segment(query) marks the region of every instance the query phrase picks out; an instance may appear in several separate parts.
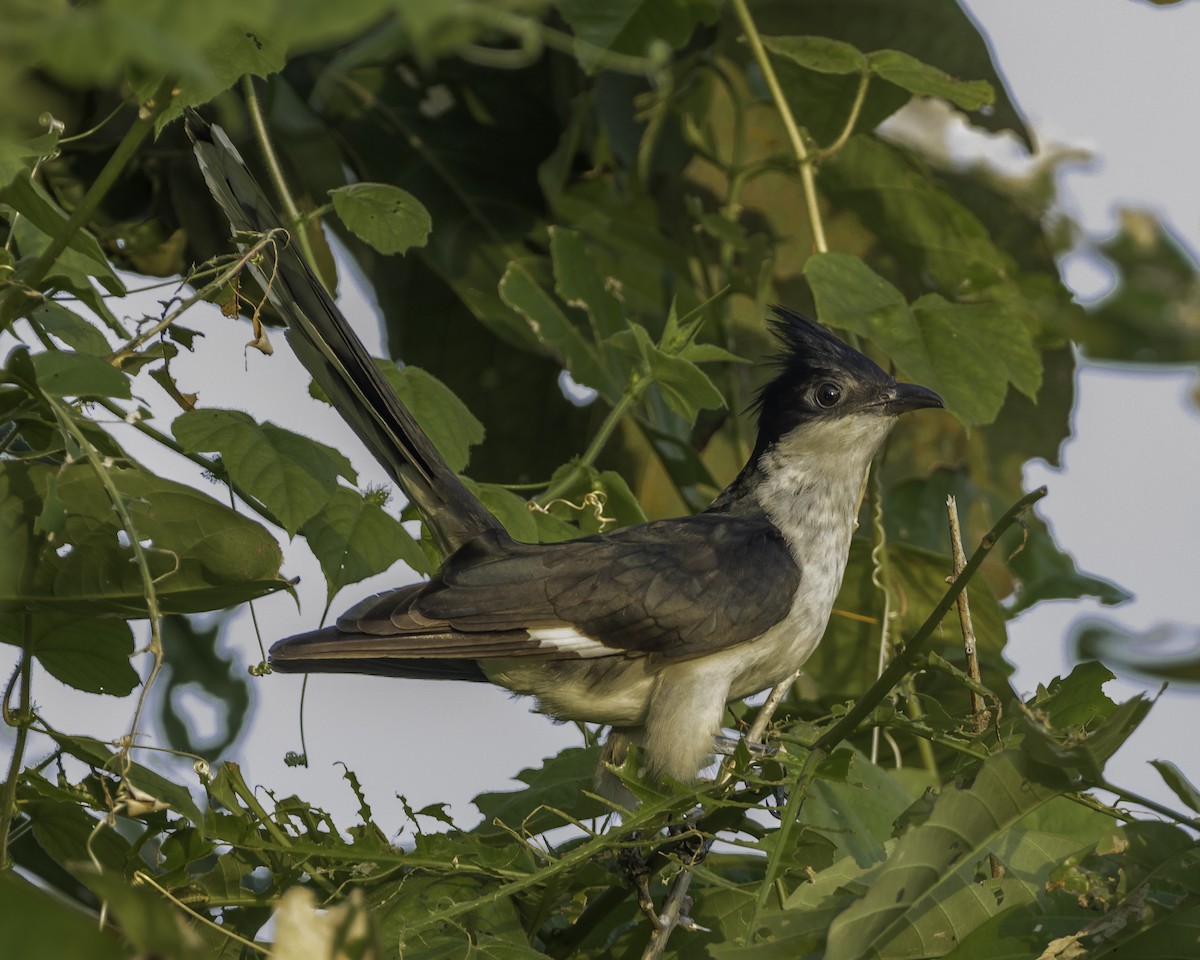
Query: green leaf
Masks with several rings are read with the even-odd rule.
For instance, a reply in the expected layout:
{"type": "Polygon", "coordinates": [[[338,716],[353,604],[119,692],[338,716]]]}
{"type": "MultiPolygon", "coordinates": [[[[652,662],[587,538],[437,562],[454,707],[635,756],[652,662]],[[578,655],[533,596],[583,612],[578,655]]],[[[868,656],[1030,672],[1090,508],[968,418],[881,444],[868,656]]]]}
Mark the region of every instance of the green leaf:
{"type": "Polygon", "coordinates": [[[804,269],[823,321],[872,339],[907,378],[940,392],[948,408],[966,425],[989,423],[999,414],[1010,381],[1027,396],[1035,397],[1041,380],[1041,360],[1024,319],[1007,302],[963,304],[950,303],[934,293],[922,297],[909,308],[900,292],[857,258],[844,253],[813,254],[804,269]]]}
{"type": "Polygon", "coordinates": [[[538,542],[538,525],[526,501],[516,494],[500,485],[477,482],[466,480],[468,487],[481,501],[502,523],[513,538],[523,542],[538,542]]]}
{"type": "Polygon", "coordinates": [[[602,276],[579,233],[557,226],[551,226],[549,231],[556,292],[566,305],[586,311],[592,325],[593,339],[599,341],[625,328],[625,312],[622,303],[614,293],[606,277],[602,276]]]}
{"type": "Polygon", "coordinates": [[[1039,602],[1056,599],[1073,599],[1086,596],[1094,597],[1102,604],[1111,606],[1127,602],[1132,596],[1128,591],[1110,580],[1080,570],[1072,556],[1057,545],[1052,535],[1041,519],[1031,518],[1023,549],[1009,560],[1009,567],[1018,580],[1016,595],[1008,610],[1008,615],[1012,617],[1039,602]]]}
{"type": "Polygon", "coordinates": [[[131,384],[127,375],[98,357],[88,354],[54,351],[46,351],[32,355],[32,361],[37,374],[38,387],[50,396],[92,397],[97,396],[117,397],[128,399],[131,395],[131,384]]]}
{"type": "Polygon", "coordinates": [[[665,351],[652,341],[645,328],[631,320],[628,329],[608,339],[607,344],[635,361],[640,360],[651,379],[655,382],[669,406],[689,422],[693,421],[701,409],[724,407],[724,397],[714,383],[695,363],[665,351]]]}
{"type": "Polygon", "coordinates": [[[58,149],[59,129],[53,128],[46,133],[24,142],[17,142],[5,137],[0,137],[0,190],[4,190],[21,174],[30,171],[29,160],[36,160],[50,156],[58,149]]]}
{"type": "Polygon", "coordinates": [[[78,878],[103,901],[114,916],[122,932],[142,956],[167,957],[177,960],[206,960],[219,953],[224,944],[229,942],[226,937],[199,925],[199,929],[180,923],[176,907],[158,893],[143,884],[132,884],[119,874],[97,871],[90,863],[76,870],[78,878]]]}
{"type": "Polygon", "coordinates": [[[95,325],[53,300],[46,300],[29,313],[30,320],[38,324],[43,330],[65,343],[74,350],[80,353],[96,356],[104,356],[111,352],[111,347],[105,337],[95,325]]]}
{"type": "Polygon", "coordinates": [[[884,859],[884,843],[890,838],[897,819],[915,798],[882,768],[870,763],[865,757],[843,748],[832,756],[848,761],[843,778],[816,778],[810,785],[798,820],[835,843],[839,856],[850,855],[861,868],[884,859]]]}
{"type": "Polygon", "coordinates": [[[922,289],[934,289],[960,300],[994,296],[991,289],[1008,285],[1019,272],[1011,255],[997,247],[981,220],[937,184],[923,163],[896,147],[869,136],[859,135],[852,137],[838,153],[823,163],[819,187],[835,204],[854,214],[878,239],[883,249],[895,256],[906,272],[905,280],[922,289]]]}
{"type": "Polygon", "coordinates": [[[429,565],[421,549],[400,523],[375,504],[354,491],[339,487],[319,512],[305,523],[300,530],[319,561],[327,583],[327,596],[330,601],[345,586],[386,570],[399,559],[415,570],[422,573],[429,573],[429,565]]]}
{"type": "MultiPolygon", "coordinates": [[[[105,260],[103,267],[89,254],[83,253],[69,246],[56,258],[40,288],[47,291],[56,286],[68,290],[83,301],[99,315],[108,319],[114,319],[105,302],[91,282],[93,277],[110,295],[125,296],[125,285],[105,260]]],[[[22,262],[18,269],[18,275],[27,262],[31,263],[49,248],[53,241],[52,235],[43,231],[30,220],[23,217],[11,225],[11,233],[22,256],[22,262]]]]}
{"type": "Polygon", "coordinates": [[[336,488],[339,475],[353,482],[356,475],[349,461],[334,448],[266,422],[260,423],[244,412],[235,410],[205,409],[186,412],[172,423],[172,433],[188,452],[218,452],[231,479],[263,502],[279,519],[285,530],[292,535],[324,506],[336,488]]]}
{"type": "Polygon", "coordinates": [[[96,829],[99,821],[87,813],[79,804],[46,800],[22,802],[22,813],[29,817],[33,833],[39,845],[51,859],[61,865],[87,862],[92,854],[107,869],[120,873],[131,855],[130,843],[113,829],[96,829]]]}
{"type": "Polygon", "coordinates": [[[880,77],[918,96],[936,97],[951,101],[965,110],[976,110],[995,101],[995,93],[990,83],[982,80],[966,81],[955,79],[943,71],[899,50],[878,50],[867,55],[871,71],[880,77]]]}
{"type": "Polygon", "coordinates": [[[1187,807],[1200,814],[1200,791],[1190,782],[1177,765],[1169,761],[1159,760],[1151,760],[1151,764],[1159,773],[1166,784],[1187,807]]]}
{"type": "MultiPolygon", "coordinates": [[[[226,13],[225,17],[213,18],[217,29],[209,28],[203,42],[183,40],[192,69],[183,74],[169,106],[155,120],[156,136],[170,122],[181,115],[185,106],[197,106],[208,102],[231,87],[244,75],[266,77],[283,69],[285,62],[285,48],[278,35],[281,31],[274,29],[267,23],[255,24],[253,20],[226,13]]],[[[154,76],[148,86],[148,93],[157,86],[159,78],[154,76]]],[[[178,71],[172,63],[164,69],[170,75],[176,75],[178,71]]]]}
{"type": "Polygon", "coordinates": [[[688,39],[697,23],[713,21],[718,6],[710,0],[618,0],[598,4],[590,0],[564,0],[558,6],[559,11],[577,37],[576,55],[585,72],[595,73],[604,67],[607,52],[612,52],[632,56],[646,56],[655,41],[664,41],[673,48],[681,47],[688,39]]]}
{"type": "Polygon", "coordinates": [[[393,185],[378,183],[357,183],[330,190],[336,213],[354,234],[378,251],[385,254],[403,253],[413,247],[425,247],[432,228],[432,221],[428,212],[418,199],[408,192],[393,185]]]}
{"type": "Polygon", "coordinates": [[[1133,631],[1107,620],[1089,619],[1073,630],[1072,644],[1078,657],[1100,660],[1123,672],[1159,681],[1193,683],[1200,682],[1200,631],[1193,625],[1178,623],[1161,624],[1143,631],[1133,631]]]}
{"type": "Polygon", "coordinates": [[[1140,694],[1116,706],[1095,687],[1096,679],[1108,672],[1101,666],[1083,664],[1068,677],[1053,684],[1034,699],[1032,709],[1023,706],[1017,717],[1017,727],[1024,734],[1023,749],[1040,762],[1062,770],[1075,770],[1087,785],[1102,783],[1105,763],[1129,737],[1149,712],[1152,702],[1140,694]],[[1092,712],[1086,719],[1079,717],[1080,709],[1092,712]]]}
{"type": "MultiPolygon", "coordinates": [[[[35,604],[53,611],[91,616],[145,617],[144,585],[107,493],[90,464],[80,463],[61,467],[0,461],[0,516],[21,551],[33,540],[52,475],[57,477],[57,493],[66,515],[54,544],[42,547],[33,575],[26,581],[6,578],[0,584],[0,603],[35,604]]],[[[124,499],[144,547],[162,612],[191,612],[222,608],[289,586],[277,574],[283,558],[277,541],[266,529],[191,487],[153,476],[137,468],[111,468],[107,474],[124,499]]]]}
{"type": "Polygon", "coordinates": [[[517,791],[481,793],[472,800],[485,819],[477,830],[484,833],[503,832],[505,827],[529,835],[535,835],[570,824],[570,818],[578,820],[607,815],[611,808],[594,798],[587,796],[581,788],[590,784],[594,778],[599,755],[599,747],[569,748],[544,761],[541,767],[522,770],[514,778],[527,786],[517,791]]]}
{"type": "Polygon", "coordinates": [[[997,898],[972,893],[974,863],[1019,820],[1069,789],[1069,780],[1058,769],[1038,767],[1017,751],[1009,750],[990,756],[968,787],[949,787],[939,796],[929,820],[902,836],[864,896],[836,918],[830,928],[825,960],[858,960],[904,942],[906,957],[910,950],[931,950],[934,943],[953,943],[998,910],[997,898]]]}
{"type": "MultiPolygon", "coordinates": [[[[51,237],[57,237],[64,231],[69,218],[39,183],[33,180],[30,171],[24,171],[16,176],[4,189],[0,198],[24,216],[43,233],[51,237]]],[[[84,229],[79,228],[72,234],[67,249],[77,252],[91,261],[92,272],[98,276],[102,273],[112,274],[108,260],[96,239],[84,229]]]]}
{"type": "Polygon", "coordinates": [[[18,873],[10,870],[0,874],[0,929],[4,930],[5,952],[10,956],[37,960],[41,958],[68,957],[72,960],[124,960],[128,955],[125,945],[111,930],[100,928],[93,919],[43,887],[34,885],[18,873]]]}
{"type": "MultiPolygon", "coordinates": [[[[119,620],[92,618],[50,613],[36,613],[32,619],[32,652],[49,674],[66,684],[85,692],[124,697],[139,684],[139,676],[128,661],[134,649],[132,632],[127,624],[119,620]]],[[[15,614],[0,615],[0,641],[19,646],[23,644],[23,616],[15,614]]]]}
{"type": "Polygon", "coordinates": [[[804,67],[821,73],[848,74],[861,72],[867,68],[868,58],[852,44],[826,37],[814,36],[782,36],[776,37],[762,36],[763,45],[772,53],[785,57],[804,67]]]}
{"type": "Polygon", "coordinates": [[[589,343],[535,277],[534,273],[541,263],[524,258],[510,262],[500,283],[500,295],[504,302],[523,317],[538,341],[563,363],[576,381],[597,390],[613,401],[619,393],[619,387],[603,366],[603,360],[593,345],[589,343]]]}
{"type": "Polygon", "coordinates": [[[470,447],[482,443],[485,435],[484,427],[452,390],[424,369],[408,365],[401,367],[390,361],[379,360],[378,363],[388,381],[454,471],[463,472],[470,458],[470,447]]]}
{"type": "MultiPolygon", "coordinates": [[[[169,809],[199,828],[203,828],[205,820],[188,789],[166,778],[160,774],[136,762],[129,762],[126,774],[134,786],[157,799],[169,804],[169,809]]],[[[118,753],[105,744],[91,737],[52,733],[53,740],[68,754],[87,764],[112,776],[119,776],[123,768],[118,753]]]]}

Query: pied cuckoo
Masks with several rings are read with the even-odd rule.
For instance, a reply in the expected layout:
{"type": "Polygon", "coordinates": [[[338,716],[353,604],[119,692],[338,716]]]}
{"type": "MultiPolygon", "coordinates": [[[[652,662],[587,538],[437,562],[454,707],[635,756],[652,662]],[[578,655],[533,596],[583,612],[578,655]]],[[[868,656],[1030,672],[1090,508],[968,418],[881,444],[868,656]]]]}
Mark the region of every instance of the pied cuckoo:
{"type": "MultiPolygon", "coordinates": [[[[609,725],[608,760],[621,760],[630,742],[639,744],[648,774],[690,781],[711,758],[726,704],[778,684],[802,666],[824,634],[844,572],[866,469],[901,413],[943,405],[929,388],[897,381],[881,367],[816,323],[779,308],[772,323],[781,347],[777,375],[761,390],[756,444],[745,467],[704,513],[654,521],[561,543],[533,544],[515,541],[452,471],[376,367],[345,318],[293,245],[281,244],[272,264],[253,268],[288,326],[288,342],[337,409],[413,502],[445,560],[433,578],[371,596],[342,614],[333,626],[280,640],[271,647],[270,663],[281,672],[343,672],[491,682],[536,699],[537,709],[553,717],[609,725]]],[[[282,222],[223,131],[189,112],[185,121],[207,184],[233,227],[235,242],[279,227],[282,222]]]]}

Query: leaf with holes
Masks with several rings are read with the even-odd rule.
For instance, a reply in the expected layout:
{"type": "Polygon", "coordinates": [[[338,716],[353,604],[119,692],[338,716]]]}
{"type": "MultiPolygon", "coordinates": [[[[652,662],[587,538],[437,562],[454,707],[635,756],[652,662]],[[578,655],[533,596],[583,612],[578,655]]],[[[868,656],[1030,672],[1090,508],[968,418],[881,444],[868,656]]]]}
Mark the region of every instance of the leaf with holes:
{"type": "Polygon", "coordinates": [[[384,254],[404,253],[411,248],[425,246],[432,228],[430,214],[417,198],[399,187],[380,183],[357,183],[334,189],[330,193],[336,213],[355,235],[375,249],[384,254]]]}

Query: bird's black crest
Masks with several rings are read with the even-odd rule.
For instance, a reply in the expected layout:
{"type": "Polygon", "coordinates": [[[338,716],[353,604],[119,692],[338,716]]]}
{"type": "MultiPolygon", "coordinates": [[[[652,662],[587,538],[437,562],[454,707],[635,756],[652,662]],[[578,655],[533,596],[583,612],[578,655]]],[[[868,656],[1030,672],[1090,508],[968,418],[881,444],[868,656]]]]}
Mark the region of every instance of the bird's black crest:
{"type": "Polygon", "coordinates": [[[888,375],[873,361],[835,336],[824,326],[780,305],[771,305],[774,316],[769,321],[771,330],[783,350],[775,362],[780,368],[779,378],[788,376],[806,379],[835,371],[843,371],[863,380],[886,379],[888,375]]]}

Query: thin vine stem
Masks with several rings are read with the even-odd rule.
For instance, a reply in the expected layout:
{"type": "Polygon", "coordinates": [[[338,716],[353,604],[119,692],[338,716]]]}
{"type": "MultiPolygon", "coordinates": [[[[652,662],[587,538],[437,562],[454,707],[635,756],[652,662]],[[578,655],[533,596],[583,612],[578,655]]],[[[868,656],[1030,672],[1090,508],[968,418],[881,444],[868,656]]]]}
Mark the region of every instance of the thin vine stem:
{"type": "Polygon", "coordinates": [[[163,664],[163,652],[161,632],[161,614],[155,582],[147,557],[125,499],[116,486],[103,458],[76,423],[70,412],[52,395],[44,394],[64,434],[69,434],[78,446],[93,469],[113,506],[130,541],[135,563],[141,578],[151,634],[148,650],[153,659],[151,670],[143,682],[129,730],[119,750],[120,774],[123,788],[128,788],[129,754],[137,735],[146,702],[163,664]]]}
{"type": "Polygon", "coordinates": [[[813,160],[786,99],[745,0],[733,0],[733,6],[743,32],[781,118],[794,154],[798,162],[803,193],[812,231],[814,246],[818,253],[828,251],[816,190],[813,160]]]}
{"type": "Polygon", "coordinates": [[[267,165],[269,176],[283,205],[287,221],[287,227],[298,243],[304,258],[315,274],[319,276],[318,267],[304,221],[284,175],[276,152],[271,141],[255,88],[253,75],[248,74],[243,77],[242,85],[244,98],[255,137],[267,165]]]}
{"type": "Polygon", "coordinates": [[[16,790],[32,717],[31,682],[32,615],[26,611],[23,618],[23,642],[20,661],[4,694],[3,709],[5,721],[14,724],[17,729],[7,778],[4,783],[3,795],[0,799],[0,871],[8,870],[12,864],[9,849],[12,825],[17,811],[16,790]],[[16,715],[10,718],[9,701],[13,686],[19,678],[20,685],[20,703],[16,715]]]}

